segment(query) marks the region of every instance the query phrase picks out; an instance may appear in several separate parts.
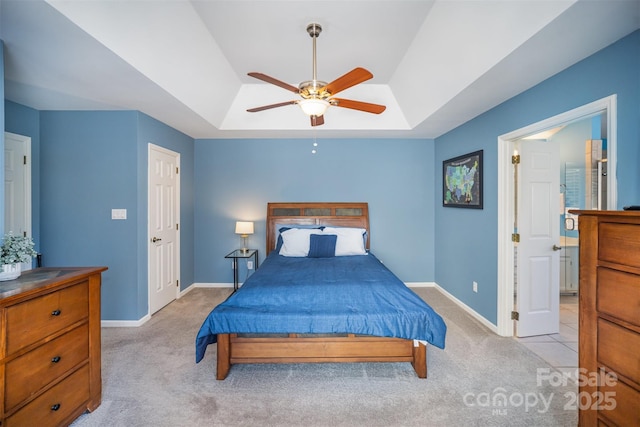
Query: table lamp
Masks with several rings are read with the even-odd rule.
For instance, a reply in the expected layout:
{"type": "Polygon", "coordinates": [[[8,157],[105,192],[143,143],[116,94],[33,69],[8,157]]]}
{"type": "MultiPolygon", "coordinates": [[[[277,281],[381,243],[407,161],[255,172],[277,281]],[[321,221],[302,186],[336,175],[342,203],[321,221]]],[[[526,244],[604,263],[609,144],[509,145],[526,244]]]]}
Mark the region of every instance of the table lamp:
{"type": "Polygon", "coordinates": [[[248,247],[247,243],[249,234],[254,234],[254,222],[237,221],[235,228],[235,233],[241,235],[243,243],[242,242],[242,247],[241,251],[244,253],[248,253],[248,247]]]}

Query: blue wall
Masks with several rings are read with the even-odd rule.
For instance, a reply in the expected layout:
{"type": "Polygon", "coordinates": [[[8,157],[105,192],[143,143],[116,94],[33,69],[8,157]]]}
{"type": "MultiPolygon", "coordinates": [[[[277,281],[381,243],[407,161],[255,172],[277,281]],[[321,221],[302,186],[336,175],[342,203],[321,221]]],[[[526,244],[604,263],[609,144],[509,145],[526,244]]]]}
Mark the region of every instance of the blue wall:
{"type": "Polygon", "coordinates": [[[39,113],[41,141],[40,219],[41,247],[44,266],[106,265],[109,269],[103,276],[102,299],[103,320],[138,320],[148,313],[147,272],[147,148],[148,141],[182,153],[181,243],[181,286],[185,287],[193,283],[193,139],[141,113],[131,111],[111,112],[67,112],[44,111],[39,113]],[[111,220],[112,208],[127,208],[127,220],[111,220]]]}
{"type": "Polygon", "coordinates": [[[67,112],[43,111],[40,118],[41,128],[41,248],[44,266],[74,266],[101,265],[108,266],[109,270],[103,274],[102,301],[103,319],[141,318],[140,301],[136,294],[139,259],[136,250],[137,186],[133,185],[137,178],[136,112],[67,112]],[[111,208],[127,208],[127,220],[111,221],[111,208]]]}
{"type": "Polygon", "coordinates": [[[317,154],[311,154],[313,139],[279,140],[196,140],[195,151],[195,224],[195,282],[232,282],[231,264],[223,256],[240,245],[240,238],[234,232],[235,220],[255,221],[255,234],[250,237],[250,245],[260,250],[261,259],[265,253],[265,220],[267,203],[283,201],[361,201],[369,203],[371,232],[371,250],[405,282],[434,281],[434,236],[433,205],[434,201],[433,144],[432,140],[350,139],[318,140],[317,154]]]}
{"type": "MultiPolygon", "coordinates": [[[[497,323],[497,166],[497,138],[501,135],[617,93],[618,155],[617,163],[618,207],[640,202],[640,74],[640,30],[623,39],[444,135],[435,140],[435,164],[440,165],[443,160],[480,149],[484,149],[484,207],[483,211],[436,207],[435,215],[437,250],[435,254],[435,277],[438,284],[493,323],[497,323]],[[480,291],[473,294],[471,282],[478,281],[480,291]]],[[[442,180],[438,173],[436,177],[436,188],[441,188],[442,180]]]]}

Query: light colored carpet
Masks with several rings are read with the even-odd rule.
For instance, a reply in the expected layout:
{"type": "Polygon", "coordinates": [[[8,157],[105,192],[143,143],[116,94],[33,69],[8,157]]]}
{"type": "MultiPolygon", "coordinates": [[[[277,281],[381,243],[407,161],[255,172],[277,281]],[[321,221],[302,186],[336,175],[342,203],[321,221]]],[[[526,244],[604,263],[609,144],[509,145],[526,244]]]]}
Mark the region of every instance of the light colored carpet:
{"type": "Polygon", "coordinates": [[[554,370],[544,361],[514,339],[496,336],[434,288],[417,288],[413,289],[441,314],[448,326],[446,350],[428,347],[428,379],[418,379],[409,363],[306,364],[302,365],[234,365],[225,381],[215,380],[216,345],[209,346],[204,361],[195,365],[194,344],[197,332],[207,314],[228,296],[231,290],[198,288],[163,309],[140,328],[102,328],[103,404],[92,413],[83,415],[73,423],[74,427],[111,426],[428,426],[577,426],[577,411],[565,408],[577,391],[577,385],[553,386],[544,381],[538,386],[537,369],[554,370]],[[502,394],[507,398],[504,406],[499,399],[502,394]]]}

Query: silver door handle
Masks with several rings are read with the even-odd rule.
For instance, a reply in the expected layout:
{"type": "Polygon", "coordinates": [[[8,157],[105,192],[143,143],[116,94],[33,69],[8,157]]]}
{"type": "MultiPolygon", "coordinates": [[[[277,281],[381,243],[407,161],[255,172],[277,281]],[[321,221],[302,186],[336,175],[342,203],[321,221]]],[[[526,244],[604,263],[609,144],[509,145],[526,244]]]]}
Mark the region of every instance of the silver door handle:
{"type": "Polygon", "coordinates": [[[562,247],[560,247],[554,244],[552,248],[554,251],[558,251],[562,249],[562,247]]]}
{"type": "Polygon", "coordinates": [[[153,237],[151,241],[154,243],[155,243],[162,240],[162,239],[154,237],[153,237]]]}

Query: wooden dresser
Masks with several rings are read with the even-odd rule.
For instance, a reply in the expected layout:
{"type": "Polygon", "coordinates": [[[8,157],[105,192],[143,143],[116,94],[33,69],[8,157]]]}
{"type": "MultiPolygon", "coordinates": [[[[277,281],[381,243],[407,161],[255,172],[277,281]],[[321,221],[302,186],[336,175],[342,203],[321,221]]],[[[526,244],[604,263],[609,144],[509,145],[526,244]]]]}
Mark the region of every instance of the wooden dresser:
{"type": "Polygon", "coordinates": [[[101,274],[107,267],[92,267],[88,268],[40,268],[23,273],[21,277],[13,281],[0,282],[0,414],[0,427],[29,426],[52,426],[67,425],[87,410],[92,411],[101,404],[101,366],[100,299],[101,274]]]}
{"type": "Polygon", "coordinates": [[[640,212],[624,211],[575,211],[579,214],[580,246],[579,334],[579,366],[582,379],[579,383],[579,426],[640,426],[640,212]]]}

